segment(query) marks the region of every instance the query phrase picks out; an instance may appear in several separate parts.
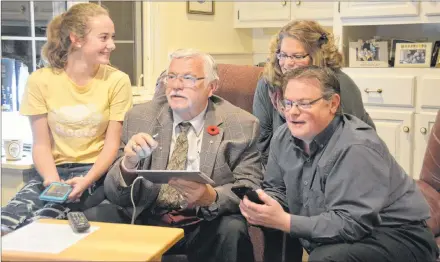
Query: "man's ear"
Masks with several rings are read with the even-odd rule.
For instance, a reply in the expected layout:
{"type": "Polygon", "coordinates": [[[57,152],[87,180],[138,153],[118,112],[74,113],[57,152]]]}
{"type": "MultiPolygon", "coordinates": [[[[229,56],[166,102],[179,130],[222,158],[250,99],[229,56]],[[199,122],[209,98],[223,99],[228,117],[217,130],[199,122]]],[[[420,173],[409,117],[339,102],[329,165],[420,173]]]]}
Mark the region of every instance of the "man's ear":
{"type": "Polygon", "coordinates": [[[330,105],[330,111],[334,114],[336,114],[338,111],[339,106],[340,108],[340,95],[336,94],[335,93],[332,97],[332,99],[330,105]]]}
{"type": "Polygon", "coordinates": [[[210,98],[214,93],[217,90],[219,81],[218,80],[215,80],[211,81],[208,85],[209,91],[210,89],[209,96],[210,98]]]}

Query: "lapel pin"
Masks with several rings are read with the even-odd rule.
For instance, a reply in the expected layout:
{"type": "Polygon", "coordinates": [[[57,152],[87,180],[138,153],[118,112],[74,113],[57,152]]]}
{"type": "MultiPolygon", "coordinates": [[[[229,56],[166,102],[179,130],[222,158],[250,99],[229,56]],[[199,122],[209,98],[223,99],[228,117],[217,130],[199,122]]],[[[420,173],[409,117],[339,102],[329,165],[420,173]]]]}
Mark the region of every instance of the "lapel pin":
{"type": "Polygon", "coordinates": [[[207,132],[212,136],[214,136],[220,133],[220,131],[218,127],[214,125],[209,126],[207,128],[207,132]]]}

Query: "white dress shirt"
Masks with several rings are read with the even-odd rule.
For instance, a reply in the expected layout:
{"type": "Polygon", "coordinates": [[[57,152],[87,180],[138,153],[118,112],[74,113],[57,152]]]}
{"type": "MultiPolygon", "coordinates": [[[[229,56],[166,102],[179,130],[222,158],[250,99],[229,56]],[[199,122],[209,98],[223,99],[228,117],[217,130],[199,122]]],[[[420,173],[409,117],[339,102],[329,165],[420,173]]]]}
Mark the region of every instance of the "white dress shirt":
{"type": "MultiPolygon", "coordinates": [[[[186,122],[192,123],[187,136],[188,140],[188,152],[186,166],[187,171],[200,171],[200,153],[202,145],[203,130],[205,119],[206,107],[201,113],[192,119],[186,122]]],[[[180,133],[180,128],[177,127],[181,122],[185,122],[175,113],[173,111],[173,127],[172,142],[171,140],[169,159],[170,159],[178,136],[180,133]]]]}

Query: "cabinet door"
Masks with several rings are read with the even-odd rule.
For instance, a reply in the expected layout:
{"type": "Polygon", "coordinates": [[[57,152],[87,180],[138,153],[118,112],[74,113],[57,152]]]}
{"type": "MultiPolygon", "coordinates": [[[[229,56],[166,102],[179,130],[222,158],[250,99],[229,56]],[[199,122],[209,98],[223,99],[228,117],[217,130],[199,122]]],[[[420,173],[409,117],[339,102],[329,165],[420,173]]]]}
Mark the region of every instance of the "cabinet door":
{"type": "Polygon", "coordinates": [[[31,18],[30,5],[29,1],[1,1],[1,34],[11,36],[31,36],[30,25],[31,27],[31,18]]]}
{"type": "Polygon", "coordinates": [[[280,27],[282,26],[291,19],[290,8],[291,3],[288,1],[278,1],[276,2],[235,2],[235,27],[280,27]]]}
{"type": "Polygon", "coordinates": [[[372,2],[359,2],[355,1],[351,2],[340,2],[340,13],[342,18],[353,18],[376,17],[385,17],[408,16],[418,16],[420,11],[420,1],[401,1],[385,2],[387,1],[380,2],[376,1],[372,2]]]}
{"type": "Polygon", "coordinates": [[[436,113],[422,113],[420,114],[416,114],[415,118],[414,141],[414,161],[413,178],[418,179],[421,171],[422,166],[427,144],[431,133],[432,128],[435,122],[436,117],[436,113]]]}
{"type": "Polygon", "coordinates": [[[422,2],[423,14],[427,16],[431,16],[440,15],[440,1],[436,0],[438,1],[430,1],[422,2]]]}
{"type": "Polygon", "coordinates": [[[412,164],[413,140],[412,138],[414,131],[412,127],[414,112],[404,112],[388,110],[367,110],[376,125],[376,130],[381,139],[385,142],[390,152],[398,162],[411,177],[412,175],[412,164]]]}
{"type": "Polygon", "coordinates": [[[303,1],[293,1],[291,11],[292,9],[291,15],[292,19],[301,19],[308,20],[306,19],[321,20],[331,20],[328,22],[332,23],[334,2],[325,2],[303,1]]]}

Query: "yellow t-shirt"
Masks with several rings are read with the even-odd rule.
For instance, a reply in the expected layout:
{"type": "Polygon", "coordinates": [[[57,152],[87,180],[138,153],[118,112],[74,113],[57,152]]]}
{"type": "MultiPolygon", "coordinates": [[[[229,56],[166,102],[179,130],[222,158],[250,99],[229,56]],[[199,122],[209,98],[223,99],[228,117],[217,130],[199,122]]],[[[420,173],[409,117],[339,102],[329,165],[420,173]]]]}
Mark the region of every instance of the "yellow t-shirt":
{"type": "Polygon", "coordinates": [[[47,114],[48,123],[53,140],[52,147],[52,152],[56,165],[66,163],[94,163],[103,147],[107,128],[109,121],[123,121],[125,114],[132,106],[132,94],[130,81],[128,75],[108,65],[100,65],[98,72],[92,80],[85,86],[78,86],[62,71],[58,73],[49,68],[43,68],[36,71],[29,77],[19,112],[23,115],[34,115],[47,114]]]}

